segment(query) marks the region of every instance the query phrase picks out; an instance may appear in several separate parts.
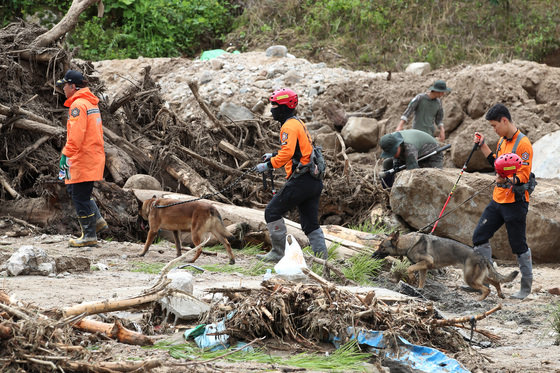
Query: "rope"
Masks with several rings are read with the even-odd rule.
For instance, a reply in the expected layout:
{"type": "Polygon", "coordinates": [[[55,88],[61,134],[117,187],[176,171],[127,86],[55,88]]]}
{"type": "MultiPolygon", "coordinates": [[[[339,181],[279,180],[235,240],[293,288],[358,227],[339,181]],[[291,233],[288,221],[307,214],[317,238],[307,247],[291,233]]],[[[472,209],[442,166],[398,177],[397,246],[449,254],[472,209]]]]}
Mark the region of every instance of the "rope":
{"type": "Polygon", "coordinates": [[[229,190],[239,183],[241,180],[243,178],[250,172],[255,170],[254,166],[253,168],[248,169],[245,171],[236,179],[228,186],[218,191],[213,193],[209,193],[197,198],[189,200],[176,202],[171,204],[163,205],[157,205],[153,207],[160,208],[165,208],[186,203],[197,201],[215,196],[229,190]]]}
{"type": "Polygon", "coordinates": [[[425,229],[431,226],[435,223],[457,210],[461,206],[469,201],[486,189],[491,186],[495,183],[495,179],[491,184],[485,186],[476,192],[470,197],[464,201],[462,202],[453,209],[449,211],[446,213],[422,228],[417,231],[424,234],[425,229]]]}

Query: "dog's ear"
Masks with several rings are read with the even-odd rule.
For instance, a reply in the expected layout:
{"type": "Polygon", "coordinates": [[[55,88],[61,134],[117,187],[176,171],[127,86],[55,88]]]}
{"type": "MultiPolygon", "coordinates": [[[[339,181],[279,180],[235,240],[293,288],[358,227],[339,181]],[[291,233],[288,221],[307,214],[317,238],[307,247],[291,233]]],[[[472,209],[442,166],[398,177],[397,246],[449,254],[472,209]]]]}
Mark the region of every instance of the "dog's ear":
{"type": "Polygon", "coordinates": [[[390,233],[390,237],[389,235],[391,241],[394,242],[398,241],[400,234],[400,232],[401,231],[397,230],[391,234],[390,233]]]}

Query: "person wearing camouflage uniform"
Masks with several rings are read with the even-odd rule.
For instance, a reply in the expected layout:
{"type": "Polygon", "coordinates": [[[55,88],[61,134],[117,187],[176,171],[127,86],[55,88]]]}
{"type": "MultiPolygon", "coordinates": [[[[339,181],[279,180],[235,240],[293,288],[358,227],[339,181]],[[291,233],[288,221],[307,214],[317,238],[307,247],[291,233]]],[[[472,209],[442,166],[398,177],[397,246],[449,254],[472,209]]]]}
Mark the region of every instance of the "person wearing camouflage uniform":
{"type": "MultiPolygon", "coordinates": [[[[384,135],[380,141],[380,145],[383,150],[381,157],[386,158],[383,164],[383,171],[387,171],[391,169],[405,164],[407,169],[424,168],[428,167],[437,168],[443,168],[443,153],[438,153],[426,159],[419,162],[418,159],[425,155],[438,149],[438,144],[434,137],[422,131],[414,129],[409,129],[384,135]]],[[[383,179],[385,186],[390,187],[393,185],[394,173],[386,174],[383,179]]]]}

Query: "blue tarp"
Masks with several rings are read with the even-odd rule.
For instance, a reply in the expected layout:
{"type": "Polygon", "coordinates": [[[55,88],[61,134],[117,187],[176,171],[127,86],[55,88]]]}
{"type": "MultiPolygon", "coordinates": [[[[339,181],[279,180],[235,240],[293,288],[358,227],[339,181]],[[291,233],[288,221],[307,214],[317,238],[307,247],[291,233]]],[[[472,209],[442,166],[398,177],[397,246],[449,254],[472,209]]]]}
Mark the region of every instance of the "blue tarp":
{"type": "MultiPolygon", "coordinates": [[[[201,60],[209,60],[217,57],[225,53],[229,53],[224,50],[220,49],[214,49],[216,50],[211,50],[205,51],[201,54],[200,59],[201,60]]],[[[232,54],[240,54],[240,52],[238,51],[233,51],[232,54]]]]}
{"type": "MultiPolygon", "coordinates": [[[[377,353],[390,359],[399,361],[404,363],[415,369],[428,373],[471,373],[466,369],[456,360],[448,357],[437,349],[411,344],[403,338],[399,337],[400,343],[396,352],[389,348],[385,341],[383,332],[379,331],[359,331],[357,337],[353,334],[351,338],[356,338],[359,345],[368,345],[377,353]]],[[[331,341],[338,347],[339,337],[334,337],[331,341]]],[[[352,328],[349,328],[349,332],[352,332],[352,328]]]]}

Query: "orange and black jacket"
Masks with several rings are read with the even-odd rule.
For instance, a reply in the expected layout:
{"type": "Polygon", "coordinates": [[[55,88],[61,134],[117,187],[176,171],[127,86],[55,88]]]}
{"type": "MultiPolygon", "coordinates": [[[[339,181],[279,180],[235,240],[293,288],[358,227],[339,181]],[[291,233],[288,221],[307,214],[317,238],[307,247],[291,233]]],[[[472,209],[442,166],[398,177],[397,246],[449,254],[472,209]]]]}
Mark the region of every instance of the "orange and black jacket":
{"type": "Polygon", "coordinates": [[[310,158],[313,148],[307,129],[302,121],[294,117],[287,120],[282,126],[280,132],[280,136],[281,148],[276,155],[269,160],[271,164],[275,169],[284,166],[287,176],[289,179],[298,163],[305,165],[310,162],[310,158]]]}
{"type": "MultiPolygon", "coordinates": [[[[520,141],[516,150],[516,154],[521,158],[522,164],[515,176],[514,180],[515,184],[523,184],[528,182],[532,168],[533,149],[530,141],[526,135],[520,141]]],[[[518,130],[511,139],[501,138],[498,142],[498,146],[496,155],[490,154],[488,158],[489,162],[493,165],[494,160],[503,154],[512,153],[514,145],[521,131],[518,130]]],[[[500,186],[495,186],[493,193],[493,200],[499,204],[516,202],[515,195],[510,184],[508,187],[500,186]]],[[[529,193],[525,190],[525,201],[529,203],[529,193]]]]}

